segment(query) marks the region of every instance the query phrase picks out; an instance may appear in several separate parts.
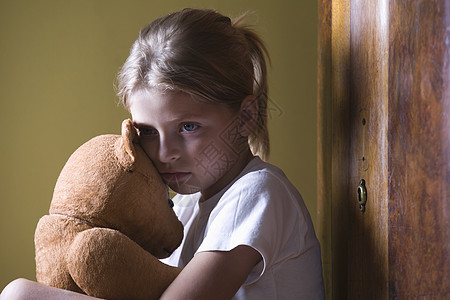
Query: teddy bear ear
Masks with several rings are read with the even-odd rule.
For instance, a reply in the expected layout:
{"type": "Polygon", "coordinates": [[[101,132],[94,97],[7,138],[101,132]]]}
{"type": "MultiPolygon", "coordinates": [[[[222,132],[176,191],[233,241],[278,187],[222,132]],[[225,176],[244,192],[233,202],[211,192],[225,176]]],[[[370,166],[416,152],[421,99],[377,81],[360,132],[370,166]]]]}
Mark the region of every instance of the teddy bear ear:
{"type": "Polygon", "coordinates": [[[134,147],[133,142],[137,137],[137,132],[130,119],[127,119],[122,122],[122,131],[121,136],[117,142],[116,141],[115,153],[118,159],[120,164],[124,167],[126,171],[134,171],[134,165],[136,156],[136,152],[134,147]]]}

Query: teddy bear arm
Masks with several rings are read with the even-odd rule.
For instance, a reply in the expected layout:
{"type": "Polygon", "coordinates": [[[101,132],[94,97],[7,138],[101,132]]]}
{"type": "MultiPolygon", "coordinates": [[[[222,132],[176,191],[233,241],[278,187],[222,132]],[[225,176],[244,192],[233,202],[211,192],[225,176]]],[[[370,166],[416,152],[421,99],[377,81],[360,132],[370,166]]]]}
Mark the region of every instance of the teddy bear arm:
{"type": "Polygon", "coordinates": [[[105,228],[94,228],[79,233],[74,240],[68,252],[67,261],[70,274],[79,287],[88,295],[108,299],[158,299],[164,291],[180,272],[182,268],[175,268],[162,263],[155,257],[143,249],[136,243],[118,231],[105,228]]]}
{"type": "Polygon", "coordinates": [[[68,270],[66,261],[67,251],[75,236],[81,231],[93,228],[84,222],[73,218],[62,215],[45,215],[38,222],[35,233],[35,242],[36,278],[39,283],[57,288],[74,291],[79,293],[83,292],[76,284],[71,277],[68,270]]]}

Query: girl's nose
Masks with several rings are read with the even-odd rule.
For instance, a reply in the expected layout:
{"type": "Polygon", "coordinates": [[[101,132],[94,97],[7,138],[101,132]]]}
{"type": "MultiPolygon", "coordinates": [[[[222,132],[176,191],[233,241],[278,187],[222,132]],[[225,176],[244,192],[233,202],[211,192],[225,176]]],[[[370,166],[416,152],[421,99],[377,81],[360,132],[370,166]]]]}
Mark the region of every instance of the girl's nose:
{"type": "Polygon", "coordinates": [[[169,163],[174,161],[180,158],[180,145],[177,143],[176,138],[161,137],[160,142],[158,154],[158,158],[160,162],[165,163],[169,163]]]}

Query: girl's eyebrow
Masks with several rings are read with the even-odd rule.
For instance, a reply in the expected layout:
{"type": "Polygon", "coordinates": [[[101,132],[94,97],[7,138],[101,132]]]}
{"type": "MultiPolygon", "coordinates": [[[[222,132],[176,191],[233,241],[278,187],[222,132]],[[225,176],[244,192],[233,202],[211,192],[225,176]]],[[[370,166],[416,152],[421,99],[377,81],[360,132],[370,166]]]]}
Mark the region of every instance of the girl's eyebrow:
{"type": "Polygon", "coordinates": [[[183,120],[196,118],[196,119],[205,117],[201,114],[198,114],[190,112],[188,113],[186,113],[175,116],[171,121],[181,121],[183,120]]]}
{"type": "MultiPolygon", "coordinates": [[[[195,113],[189,112],[190,113],[186,113],[174,116],[166,121],[171,122],[180,122],[188,120],[197,119],[203,119],[208,117],[206,116],[200,112],[199,113],[195,113]]],[[[138,122],[134,122],[132,123],[138,126],[144,126],[147,124],[143,124],[138,122]]]]}
{"type": "Polygon", "coordinates": [[[139,127],[149,126],[141,123],[135,122],[133,121],[132,123],[135,128],[141,128],[139,127]]]}
{"type": "MultiPolygon", "coordinates": [[[[169,120],[169,122],[174,123],[190,121],[196,121],[200,119],[200,120],[206,117],[206,116],[189,113],[187,114],[186,114],[174,117],[174,118],[169,120]]],[[[144,123],[133,121],[132,123],[135,128],[139,128],[149,126],[151,127],[151,125],[144,123]]]]}

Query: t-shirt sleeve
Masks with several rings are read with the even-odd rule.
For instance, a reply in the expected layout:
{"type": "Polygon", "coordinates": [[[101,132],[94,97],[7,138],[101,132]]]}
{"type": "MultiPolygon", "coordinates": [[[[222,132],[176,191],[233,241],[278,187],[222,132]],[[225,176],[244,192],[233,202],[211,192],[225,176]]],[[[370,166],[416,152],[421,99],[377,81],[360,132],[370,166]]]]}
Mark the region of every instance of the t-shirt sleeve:
{"type": "Polygon", "coordinates": [[[262,257],[262,261],[254,267],[244,284],[250,284],[258,280],[264,273],[267,267],[274,265],[278,262],[298,255],[305,249],[305,239],[308,229],[304,214],[298,202],[301,198],[297,191],[287,186],[282,180],[267,171],[259,171],[247,175],[238,180],[225,194],[211,213],[205,233],[205,238],[196,252],[211,251],[229,251],[240,245],[247,245],[258,251],[262,257]]]}

